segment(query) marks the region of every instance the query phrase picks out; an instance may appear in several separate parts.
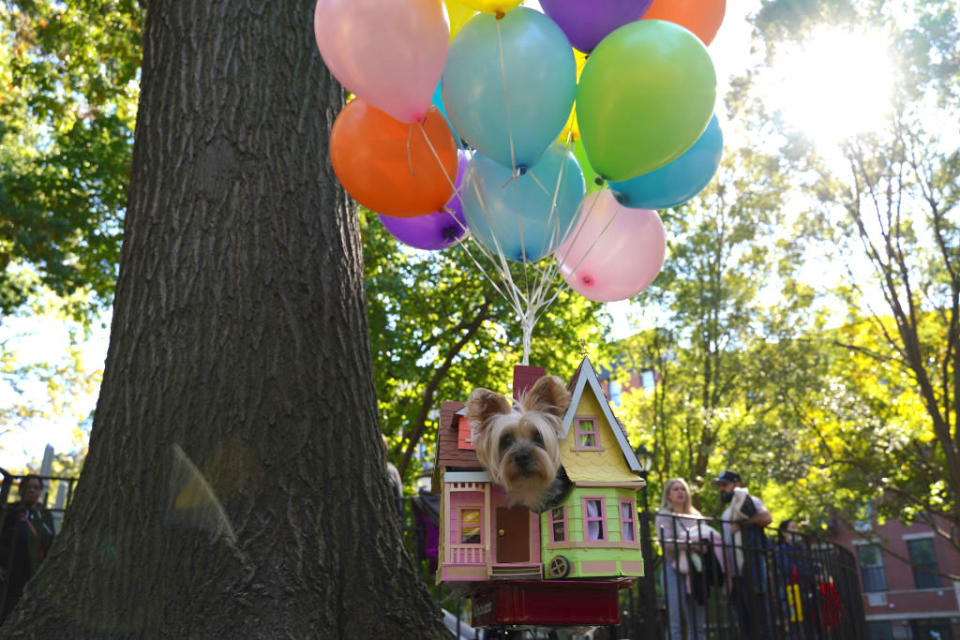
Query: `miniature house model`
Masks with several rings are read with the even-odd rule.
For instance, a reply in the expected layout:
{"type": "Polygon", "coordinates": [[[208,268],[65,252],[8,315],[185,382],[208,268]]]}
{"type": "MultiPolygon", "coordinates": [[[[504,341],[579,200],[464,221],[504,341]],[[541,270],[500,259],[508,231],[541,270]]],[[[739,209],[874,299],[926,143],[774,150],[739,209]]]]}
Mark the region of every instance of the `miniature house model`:
{"type": "MultiPolygon", "coordinates": [[[[492,580],[528,580],[643,576],[643,567],[635,499],[644,482],[636,474],[642,469],[602,391],[597,375],[586,357],[567,385],[573,399],[562,423],[560,438],[561,459],[573,487],[562,504],[539,515],[524,507],[508,508],[503,488],[493,484],[487,471],[481,467],[471,442],[471,429],[461,402],[443,402],[438,437],[438,463],[435,468],[434,492],[442,492],[438,582],[486,582],[492,580]]],[[[515,375],[515,391],[529,388],[543,373],[542,369],[522,366],[515,375]]]]}

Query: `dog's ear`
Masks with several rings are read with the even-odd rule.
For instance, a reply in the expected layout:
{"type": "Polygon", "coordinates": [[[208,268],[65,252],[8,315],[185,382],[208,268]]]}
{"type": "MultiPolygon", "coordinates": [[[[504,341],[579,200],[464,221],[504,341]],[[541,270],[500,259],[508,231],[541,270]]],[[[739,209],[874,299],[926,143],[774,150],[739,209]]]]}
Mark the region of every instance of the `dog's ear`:
{"type": "Polygon", "coordinates": [[[527,411],[539,411],[562,419],[572,400],[571,394],[559,378],[555,376],[546,376],[541,378],[525,393],[520,402],[521,408],[527,411]]]}
{"type": "Polygon", "coordinates": [[[511,407],[507,399],[502,395],[483,388],[477,388],[472,391],[467,402],[467,418],[477,433],[481,431],[489,418],[497,414],[505,414],[510,413],[511,407]]]}

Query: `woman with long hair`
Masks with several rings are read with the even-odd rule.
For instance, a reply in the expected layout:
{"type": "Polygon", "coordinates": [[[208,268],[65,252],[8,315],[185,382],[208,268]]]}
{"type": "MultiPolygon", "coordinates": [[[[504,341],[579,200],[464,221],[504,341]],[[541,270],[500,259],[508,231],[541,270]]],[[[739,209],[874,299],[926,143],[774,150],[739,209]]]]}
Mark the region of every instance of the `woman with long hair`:
{"type": "Polygon", "coordinates": [[[661,505],[655,520],[655,526],[663,552],[663,588],[666,595],[669,624],[669,640],[703,640],[705,636],[705,606],[697,602],[692,593],[690,575],[701,560],[697,547],[700,541],[709,537],[715,530],[705,523],[701,514],[692,504],[688,483],[683,478],[672,478],[665,483],[661,505]],[[684,635],[681,620],[686,620],[687,631],[684,635]]]}

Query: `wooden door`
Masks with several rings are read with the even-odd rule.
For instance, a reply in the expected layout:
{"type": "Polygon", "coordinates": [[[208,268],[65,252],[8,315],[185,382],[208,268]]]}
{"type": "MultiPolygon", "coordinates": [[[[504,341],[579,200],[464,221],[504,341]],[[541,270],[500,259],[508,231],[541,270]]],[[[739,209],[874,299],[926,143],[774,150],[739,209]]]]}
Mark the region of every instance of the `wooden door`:
{"type": "Polygon", "coordinates": [[[496,557],[498,563],[515,563],[530,562],[530,544],[529,535],[530,513],[529,509],[525,507],[496,507],[496,532],[497,536],[496,557]]]}

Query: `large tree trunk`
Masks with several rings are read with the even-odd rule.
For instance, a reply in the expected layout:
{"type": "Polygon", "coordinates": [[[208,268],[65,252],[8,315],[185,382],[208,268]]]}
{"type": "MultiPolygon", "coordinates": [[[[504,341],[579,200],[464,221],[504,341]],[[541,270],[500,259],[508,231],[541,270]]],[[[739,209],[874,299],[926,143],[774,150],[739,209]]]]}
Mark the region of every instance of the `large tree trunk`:
{"type": "Polygon", "coordinates": [[[439,624],[402,541],[383,471],[362,280],[361,251],[355,212],[336,182],[329,163],[327,137],[344,92],[324,68],[311,34],[313,0],[150,0],[146,24],[141,97],[125,235],[109,351],[84,474],[60,538],[0,636],[22,638],[384,638],[440,637],[439,624]]]}

